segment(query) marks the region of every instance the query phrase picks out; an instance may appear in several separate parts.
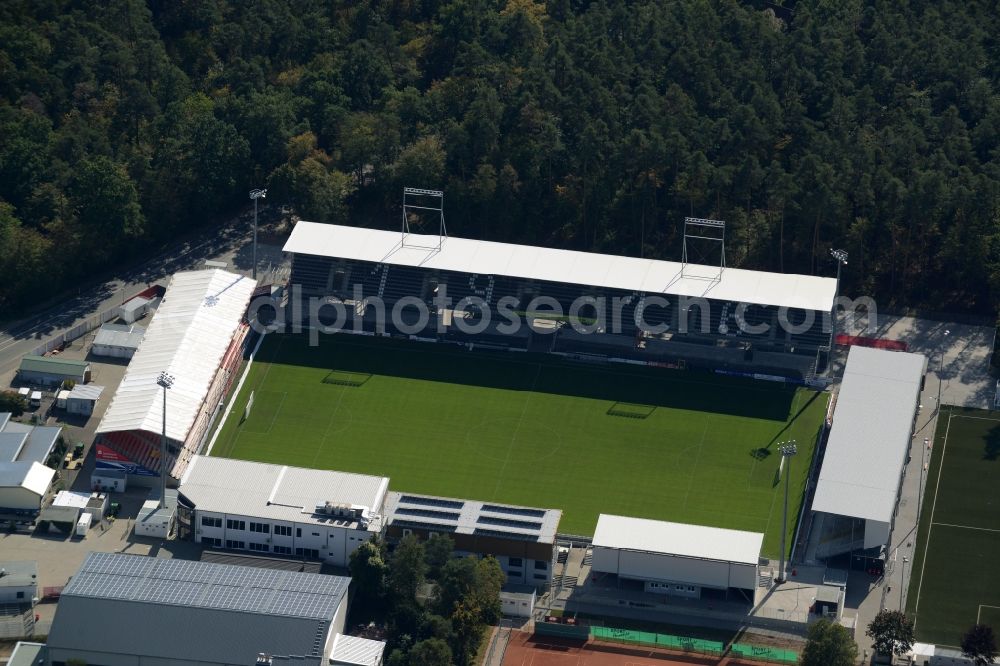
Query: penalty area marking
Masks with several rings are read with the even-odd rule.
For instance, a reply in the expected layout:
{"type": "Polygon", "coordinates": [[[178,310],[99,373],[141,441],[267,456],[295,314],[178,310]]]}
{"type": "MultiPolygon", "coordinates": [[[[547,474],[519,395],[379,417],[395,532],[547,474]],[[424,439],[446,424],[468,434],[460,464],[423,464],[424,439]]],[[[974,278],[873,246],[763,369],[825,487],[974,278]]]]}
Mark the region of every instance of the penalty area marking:
{"type": "Polygon", "coordinates": [[[977,612],[977,624],[980,624],[981,616],[982,609],[985,608],[1000,609],[1000,606],[995,605],[983,604],[979,604],[977,612]]]}
{"type": "Polygon", "coordinates": [[[925,538],[925,545],[921,565],[920,578],[914,608],[914,615],[919,616],[919,606],[920,598],[927,559],[927,555],[932,534],[932,529],[934,525],[934,516],[942,472],[944,467],[945,458],[951,423],[954,413],[949,411],[948,420],[940,457],[938,473],[935,485],[934,496],[931,511],[927,534],[925,538]]]}
{"type": "Polygon", "coordinates": [[[997,533],[1000,533],[1000,529],[986,528],[973,526],[952,524],[948,523],[932,522],[931,525],[973,530],[997,533]]]}

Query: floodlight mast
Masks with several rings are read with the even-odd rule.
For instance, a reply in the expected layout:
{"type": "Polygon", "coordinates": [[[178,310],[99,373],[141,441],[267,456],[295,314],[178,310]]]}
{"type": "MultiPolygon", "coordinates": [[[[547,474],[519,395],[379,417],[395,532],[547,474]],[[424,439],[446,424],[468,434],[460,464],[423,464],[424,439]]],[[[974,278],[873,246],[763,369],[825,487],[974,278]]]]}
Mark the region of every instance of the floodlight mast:
{"type": "Polygon", "coordinates": [[[401,246],[406,247],[426,249],[440,251],[447,236],[447,232],[443,210],[444,206],[443,199],[445,194],[440,191],[417,188],[403,187],[403,215],[401,231],[401,246]],[[438,238],[436,246],[425,246],[406,242],[411,232],[410,228],[409,213],[412,209],[439,213],[439,221],[438,238]],[[426,203],[428,199],[437,199],[437,204],[422,205],[418,203],[411,203],[415,197],[418,202],[422,201],[426,203]]]}
{"type": "Polygon", "coordinates": [[[258,208],[258,200],[266,197],[267,190],[258,188],[250,191],[249,195],[254,204],[253,244],[253,259],[252,277],[255,281],[257,278],[257,236],[258,208]]]}
{"type": "Polygon", "coordinates": [[[797,454],[797,444],[795,439],[785,443],[779,444],[778,448],[786,468],[786,479],[784,499],[784,504],[781,539],[781,547],[778,578],[776,582],[780,584],[785,582],[785,561],[788,508],[790,477],[790,465],[791,457],[797,454]]]}
{"type": "Polygon", "coordinates": [[[160,510],[165,507],[165,502],[166,480],[168,474],[167,455],[167,448],[166,444],[167,438],[166,416],[167,412],[167,392],[172,386],[175,380],[175,377],[166,372],[161,372],[158,376],[157,381],[157,385],[163,388],[162,429],[160,447],[160,474],[161,488],[159,506],[160,510]]]}
{"type": "Polygon", "coordinates": [[[837,262],[837,272],[834,304],[831,313],[831,326],[830,349],[831,356],[836,342],[836,327],[837,305],[836,301],[839,297],[839,288],[841,276],[841,270],[848,262],[848,254],[846,250],[832,248],[829,253],[837,262]]]}
{"type": "MultiPolygon", "coordinates": [[[[690,263],[701,263],[691,260],[688,244],[689,239],[694,240],[706,241],[719,246],[720,253],[719,264],[719,271],[716,276],[707,278],[715,282],[719,281],[726,266],[725,255],[725,234],[726,222],[718,220],[690,217],[684,217],[684,231],[682,253],[681,276],[685,277],[685,270],[690,263]]],[[[692,277],[706,279],[707,276],[688,275],[692,277]]]]}

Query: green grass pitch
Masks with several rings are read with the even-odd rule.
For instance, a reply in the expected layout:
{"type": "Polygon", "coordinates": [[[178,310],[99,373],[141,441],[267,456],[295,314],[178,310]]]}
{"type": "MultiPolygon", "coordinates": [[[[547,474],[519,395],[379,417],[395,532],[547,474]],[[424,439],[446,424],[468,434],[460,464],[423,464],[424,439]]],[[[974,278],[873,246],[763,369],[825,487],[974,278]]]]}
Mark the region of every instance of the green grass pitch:
{"type": "Polygon", "coordinates": [[[560,532],[591,535],[601,512],[765,532],[764,554],[776,557],[780,548],[783,489],[774,484],[780,456],[775,446],[782,441],[796,439],[800,450],[793,463],[789,537],[793,532],[816,439],[827,406],[827,394],[777,384],[641,366],[569,362],[553,356],[503,352],[469,352],[457,347],[346,335],[323,336],[318,347],[308,347],[306,336],[268,335],[213,449],[213,455],[388,476],[396,490],[563,509],[560,532]],[[243,410],[251,390],[257,391],[250,417],[242,422],[243,410]]]}
{"type": "Polygon", "coordinates": [[[907,611],[916,620],[916,633],[919,640],[952,646],[958,646],[962,636],[976,621],[989,624],[1000,633],[1000,471],[1000,413],[946,407],[940,416],[925,484],[925,491],[909,589],[906,597],[907,611]]]}

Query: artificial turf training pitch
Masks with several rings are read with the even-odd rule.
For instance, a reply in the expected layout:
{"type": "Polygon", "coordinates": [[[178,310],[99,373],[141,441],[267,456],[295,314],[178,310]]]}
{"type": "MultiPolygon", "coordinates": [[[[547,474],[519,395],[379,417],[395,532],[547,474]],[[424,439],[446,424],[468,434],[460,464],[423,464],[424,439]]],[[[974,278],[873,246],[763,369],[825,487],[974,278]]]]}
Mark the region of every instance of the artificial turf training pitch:
{"type": "Polygon", "coordinates": [[[977,622],[992,626],[995,632],[1000,632],[1000,522],[1000,413],[945,407],[939,417],[928,471],[924,479],[925,490],[906,604],[908,614],[915,619],[917,640],[958,647],[964,633],[977,622]]]}
{"type": "Polygon", "coordinates": [[[561,533],[592,535],[600,512],[764,532],[764,554],[776,557],[780,548],[783,487],[774,483],[779,463],[778,442],[798,440],[798,454],[793,460],[788,545],[794,530],[816,439],[827,406],[827,394],[775,383],[642,366],[572,362],[553,356],[522,353],[467,351],[455,346],[372,338],[345,334],[321,336],[319,347],[309,347],[306,335],[268,334],[213,449],[212,455],[388,476],[393,490],[562,509],[561,533]],[[255,397],[249,419],[241,421],[251,389],[255,397]]]}

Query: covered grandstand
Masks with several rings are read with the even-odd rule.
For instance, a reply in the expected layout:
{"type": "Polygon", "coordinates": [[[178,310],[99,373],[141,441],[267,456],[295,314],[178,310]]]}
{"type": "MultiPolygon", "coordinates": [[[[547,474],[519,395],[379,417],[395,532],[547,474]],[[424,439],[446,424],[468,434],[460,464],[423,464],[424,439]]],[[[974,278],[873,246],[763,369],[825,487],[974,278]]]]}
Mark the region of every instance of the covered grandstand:
{"type": "Polygon", "coordinates": [[[850,349],[812,505],[818,517],[813,522],[810,556],[825,559],[853,551],[863,568],[865,559],[878,559],[880,550],[888,544],[913,431],[926,365],[926,357],[920,354],[881,350],[855,346],[850,349]]]}
{"type": "Polygon", "coordinates": [[[828,323],[836,294],[836,279],[705,266],[696,267],[674,262],[447,237],[440,238],[336,225],[298,222],[283,250],[293,254],[291,281],[306,296],[336,297],[355,306],[349,309],[365,331],[408,334],[454,342],[667,363],[681,361],[712,367],[760,371],[773,370],[785,375],[809,376],[821,351],[829,347],[828,323]],[[593,303],[577,309],[581,321],[594,324],[587,333],[576,330],[557,316],[544,332],[523,326],[517,333],[502,333],[497,324],[505,322],[499,307],[505,296],[507,313],[526,314],[536,296],[554,299],[566,314],[573,312],[572,304],[582,297],[604,300],[605,317],[593,303]],[[381,332],[369,299],[379,297],[388,309],[405,298],[429,304],[434,315],[421,330],[399,330],[388,321],[381,332]],[[488,318],[493,322],[477,333],[462,331],[458,321],[473,325],[488,318]],[[445,292],[453,307],[445,311],[433,307],[435,298],[445,292]]]}
{"type": "Polygon", "coordinates": [[[176,273],[171,279],[162,303],[156,312],[96,432],[97,468],[123,470],[133,477],[158,477],[162,423],[162,389],[157,384],[158,375],[165,371],[175,378],[168,394],[166,425],[168,462],[174,482],[180,478],[202,441],[215,411],[229,387],[240,361],[249,329],[245,320],[246,310],[257,282],[243,276],[217,269],[176,273]]]}

